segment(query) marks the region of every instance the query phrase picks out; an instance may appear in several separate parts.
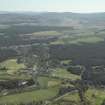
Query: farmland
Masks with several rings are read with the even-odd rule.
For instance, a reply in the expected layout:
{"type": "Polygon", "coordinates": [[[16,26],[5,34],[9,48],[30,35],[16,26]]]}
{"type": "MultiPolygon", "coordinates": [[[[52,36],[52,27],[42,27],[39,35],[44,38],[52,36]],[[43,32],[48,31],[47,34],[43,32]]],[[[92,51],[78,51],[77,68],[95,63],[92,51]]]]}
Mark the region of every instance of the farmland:
{"type": "Polygon", "coordinates": [[[0,14],[0,105],[104,105],[105,103],[105,28],[104,24],[105,20],[105,13],[88,14],[66,13],[50,13],[34,13],[30,14],[26,13],[12,13],[0,14]]]}

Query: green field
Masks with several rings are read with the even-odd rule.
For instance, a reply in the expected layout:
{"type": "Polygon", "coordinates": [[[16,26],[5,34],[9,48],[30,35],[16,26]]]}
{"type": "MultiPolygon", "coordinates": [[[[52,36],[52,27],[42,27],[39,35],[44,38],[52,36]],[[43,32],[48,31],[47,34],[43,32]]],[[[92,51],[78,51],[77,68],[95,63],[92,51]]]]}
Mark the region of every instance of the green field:
{"type": "Polygon", "coordinates": [[[22,80],[20,79],[25,80],[32,78],[31,77],[31,76],[23,74],[16,74],[18,71],[26,67],[25,66],[24,64],[18,64],[16,59],[10,59],[8,60],[7,60],[1,63],[0,64],[1,67],[5,67],[8,69],[6,71],[2,70],[0,72],[0,80],[8,80],[19,79],[22,80]]]}
{"type": "Polygon", "coordinates": [[[80,102],[80,99],[77,93],[71,93],[73,94],[70,93],[66,95],[61,99],[67,101],[80,102]]]}
{"type": "MultiPolygon", "coordinates": [[[[105,100],[105,90],[103,89],[99,89],[92,88],[88,89],[88,90],[85,95],[87,102],[88,100],[91,104],[92,105],[102,105],[100,104],[104,101],[102,100],[105,100]]],[[[73,102],[80,103],[80,99],[78,95],[78,93],[71,93],[64,95],[64,96],[63,98],[62,96],[60,100],[69,101],[73,102]]]]}
{"type": "Polygon", "coordinates": [[[20,69],[25,68],[25,65],[23,64],[18,64],[16,59],[11,59],[7,60],[1,63],[0,64],[2,67],[6,67],[8,69],[7,72],[11,74],[11,73],[15,73],[16,72],[20,69]]]}
{"type": "Polygon", "coordinates": [[[0,97],[0,104],[10,103],[14,103],[15,104],[23,102],[24,103],[30,102],[34,100],[34,101],[38,101],[43,100],[41,101],[46,100],[52,98],[57,95],[58,91],[58,87],[52,87],[54,88],[42,89],[35,91],[29,92],[25,92],[23,93],[12,95],[11,95],[0,97]]]}
{"type": "Polygon", "coordinates": [[[57,70],[56,68],[52,74],[52,76],[62,78],[69,79],[73,80],[80,79],[80,76],[72,74],[65,69],[57,68],[57,70]]]}
{"type": "Polygon", "coordinates": [[[38,81],[40,85],[42,88],[51,87],[55,86],[60,85],[61,81],[62,80],[52,78],[50,77],[42,77],[44,76],[40,77],[42,76],[38,77],[38,81]]]}
{"type": "Polygon", "coordinates": [[[87,43],[94,43],[103,42],[104,40],[104,38],[103,37],[95,36],[83,36],[85,37],[81,36],[79,36],[72,38],[70,37],[58,39],[57,41],[53,42],[50,43],[52,44],[56,44],[54,45],[59,44],[74,44],[87,43]]]}
{"type": "Polygon", "coordinates": [[[102,101],[105,100],[105,90],[103,89],[98,89],[92,88],[94,89],[89,89],[86,94],[87,99],[91,101],[92,104],[93,102],[93,105],[101,105],[102,101]]]}
{"type": "Polygon", "coordinates": [[[31,78],[31,76],[22,74],[23,75],[12,75],[5,73],[4,74],[0,74],[0,80],[27,80],[31,78]]]}
{"type": "MultiPolygon", "coordinates": [[[[92,36],[90,37],[85,37],[78,39],[74,41],[73,42],[78,43],[82,43],[80,42],[87,43],[95,43],[104,41],[104,39],[100,37],[92,36]]],[[[71,44],[72,42],[72,41],[70,42],[71,44]]]]}
{"type": "Polygon", "coordinates": [[[62,33],[55,31],[42,31],[40,32],[36,32],[31,34],[34,36],[38,37],[45,36],[43,37],[48,36],[57,36],[62,35],[62,33]]]}

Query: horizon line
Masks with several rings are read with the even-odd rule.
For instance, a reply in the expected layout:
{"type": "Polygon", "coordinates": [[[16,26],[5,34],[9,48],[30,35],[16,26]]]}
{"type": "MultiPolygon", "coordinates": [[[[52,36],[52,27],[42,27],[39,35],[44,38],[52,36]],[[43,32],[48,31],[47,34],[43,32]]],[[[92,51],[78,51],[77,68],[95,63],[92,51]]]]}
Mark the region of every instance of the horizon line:
{"type": "Polygon", "coordinates": [[[28,12],[33,13],[71,13],[84,14],[90,14],[101,13],[105,13],[105,11],[101,11],[89,12],[91,11],[87,12],[80,12],[66,11],[32,11],[28,10],[30,11],[26,10],[18,10],[10,11],[6,10],[8,11],[4,10],[4,11],[1,10],[0,12],[4,12],[7,13],[5,12],[12,13],[28,13],[26,12],[30,13],[28,12]]]}

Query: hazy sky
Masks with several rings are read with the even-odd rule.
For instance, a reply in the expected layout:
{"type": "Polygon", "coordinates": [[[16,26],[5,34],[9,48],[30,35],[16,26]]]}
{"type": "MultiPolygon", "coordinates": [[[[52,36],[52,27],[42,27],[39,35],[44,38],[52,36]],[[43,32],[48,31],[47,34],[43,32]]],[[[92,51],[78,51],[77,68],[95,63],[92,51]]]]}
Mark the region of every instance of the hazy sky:
{"type": "Polygon", "coordinates": [[[0,0],[0,11],[49,11],[64,12],[64,11],[69,12],[105,12],[105,0],[0,0]]]}

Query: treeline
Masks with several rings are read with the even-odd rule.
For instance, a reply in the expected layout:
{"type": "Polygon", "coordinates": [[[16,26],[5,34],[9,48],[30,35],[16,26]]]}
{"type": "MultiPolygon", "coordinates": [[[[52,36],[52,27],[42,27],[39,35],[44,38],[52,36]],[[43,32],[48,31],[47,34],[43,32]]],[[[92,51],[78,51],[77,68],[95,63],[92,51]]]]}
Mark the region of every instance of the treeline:
{"type": "Polygon", "coordinates": [[[0,49],[0,62],[1,62],[7,59],[12,58],[17,56],[17,52],[15,50],[9,49],[0,49]]]}
{"type": "Polygon", "coordinates": [[[67,31],[73,30],[73,27],[69,27],[59,26],[30,26],[26,25],[24,26],[12,26],[7,29],[2,29],[1,28],[0,33],[4,33],[9,35],[10,33],[13,34],[27,34],[35,32],[46,31],[64,31],[69,30],[67,31]]]}
{"type": "Polygon", "coordinates": [[[31,36],[24,35],[26,34],[30,34],[35,32],[46,31],[58,31],[71,30],[74,28],[70,27],[64,27],[50,26],[30,26],[26,25],[24,26],[12,26],[6,29],[0,29],[0,33],[2,33],[5,35],[1,35],[0,38],[0,45],[1,47],[4,46],[17,45],[24,44],[22,45],[27,44],[38,43],[51,41],[51,39],[47,38],[49,39],[45,38],[43,41],[40,37],[40,39],[31,39],[31,36]]]}

